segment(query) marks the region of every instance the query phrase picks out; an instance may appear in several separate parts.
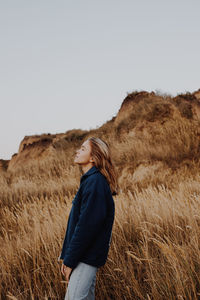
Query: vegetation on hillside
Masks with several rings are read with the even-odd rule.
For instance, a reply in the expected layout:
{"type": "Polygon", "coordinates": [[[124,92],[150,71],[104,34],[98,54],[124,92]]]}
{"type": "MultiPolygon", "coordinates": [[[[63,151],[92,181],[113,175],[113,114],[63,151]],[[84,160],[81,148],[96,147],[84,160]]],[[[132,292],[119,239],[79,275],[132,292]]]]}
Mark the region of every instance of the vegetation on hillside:
{"type": "Polygon", "coordinates": [[[73,198],[78,188],[81,174],[79,167],[73,163],[74,151],[88,136],[97,136],[105,140],[110,145],[114,162],[119,175],[120,193],[115,198],[116,212],[111,245],[107,262],[97,273],[96,296],[97,300],[114,299],[135,299],[150,300],[189,299],[194,300],[200,298],[200,283],[199,279],[200,259],[200,123],[194,107],[199,104],[190,92],[173,98],[169,95],[142,93],[135,91],[126,97],[117,116],[100,127],[91,131],[72,130],[61,135],[59,139],[48,138],[53,150],[51,154],[41,159],[31,159],[20,165],[20,156],[17,166],[9,170],[3,169],[0,173],[0,240],[1,244],[0,253],[1,274],[0,279],[0,294],[2,299],[64,299],[66,283],[60,272],[60,264],[56,261],[60,253],[68,216],[73,198]]]}

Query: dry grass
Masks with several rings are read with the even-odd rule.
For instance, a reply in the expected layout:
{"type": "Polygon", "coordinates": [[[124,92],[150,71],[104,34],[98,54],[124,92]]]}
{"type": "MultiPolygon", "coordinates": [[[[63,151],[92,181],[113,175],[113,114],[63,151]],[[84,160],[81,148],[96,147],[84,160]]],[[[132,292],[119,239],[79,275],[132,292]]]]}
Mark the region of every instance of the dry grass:
{"type": "MultiPolygon", "coordinates": [[[[200,292],[199,276],[200,264],[200,250],[199,246],[200,228],[200,193],[199,176],[194,180],[181,181],[175,190],[170,190],[161,185],[156,187],[150,186],[140,192],[135,186],[134,190],[119,194],[116,199],[116,213],[111,246],[107,263],[98,273],[96,291],[97,299],[149,299],[171,299],[187,299],[198,299],[198,292],[200,292]]],[[[12,295],[19,299],[63,299],[66,285],[60,273],[60,266],[57,261],[71,205],[71,198],[58,196],[36,198],[16,206],[12,213],[7,206],[2,211],[3,221],[1,239],[2,247],[0,251],[1,273],[1,291],[2,299],[6,299],[6,295],[12,295]]]]}
{"type": "MultiPolygon", "coordinates": [[[[96,296],[97,300],[114,299],[160,300],[179,299],[197,300],[200,296],[200,167],[200,159],[199,122],[180,116],[175,118],[171,115],[162,122],[157,116],[155,122],[143,119],[131,128],[123,127],[122,121],[119,128],[114,127],[114,123],[110,121],[97,130],[91,131],[91,135],[96,133],[107,141],[112,147],[112,154],[120,176],[119,180],[121,189],[120,194],[114,197],[116,206],[116,212],[111,245],[107,262],[97,273],[96,296]]],[[[1,244],[0,253],[1,274],[0,279],[0,291],[1,299],[59,299],[63,299],[66,288],[66,283],[60,272],[60,264],[56,261],[60,253],[72,200],[79,185],[80,175],[78,167],[71,164],[74,148],[67,149],[59,149],[56,156],[49,157],[39,163],[31,162],[10,171],[0,173],[0,207],[0,240],[1,244]]],[[[155,117],[155,111],[149,102],[142,114],[150,119],[151,111],[155,117]]],[[[72,144],[76,139],[76,135],[73,131],[72,144]]],[[[79,145],[82,140],[78,135],[79,145]]]]}

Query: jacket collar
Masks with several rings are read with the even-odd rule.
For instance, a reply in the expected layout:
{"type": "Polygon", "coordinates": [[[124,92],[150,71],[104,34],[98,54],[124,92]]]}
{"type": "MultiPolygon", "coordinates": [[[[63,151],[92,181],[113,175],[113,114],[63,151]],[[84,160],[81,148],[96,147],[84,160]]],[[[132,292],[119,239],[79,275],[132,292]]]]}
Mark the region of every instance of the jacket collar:
{"type": "Polygon", "coordinates": [[[89,176],[94,173],[98,172],[100,170],[95,166],[92,167],[85,173],[81,176],[80,182],[82,182],[84,178],[87,178],[85,177],[89,176]]]}

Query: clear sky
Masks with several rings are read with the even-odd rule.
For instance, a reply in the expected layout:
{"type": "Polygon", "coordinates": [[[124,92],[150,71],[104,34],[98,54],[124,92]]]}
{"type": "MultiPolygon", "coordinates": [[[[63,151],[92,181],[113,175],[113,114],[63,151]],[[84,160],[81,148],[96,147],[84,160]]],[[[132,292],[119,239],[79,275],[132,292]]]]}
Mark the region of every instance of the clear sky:
{"type": "Polygon", "coordinates": [[[46,133],[61,133],[74,128],[89,129],[98,127],[117,114],[123,100],[127,94],[135,90],[160,91],[175,95],[179,93],[192,92],[200,88],[200,0],[194,0],[89,0],[71,1],[49,0],[8,0],[0,2],[0,107],[1,111],[0,124],[0,159],[10,159],[12,155],[18,151],[19,144],[25,135],[30,135],[46,133]]]}

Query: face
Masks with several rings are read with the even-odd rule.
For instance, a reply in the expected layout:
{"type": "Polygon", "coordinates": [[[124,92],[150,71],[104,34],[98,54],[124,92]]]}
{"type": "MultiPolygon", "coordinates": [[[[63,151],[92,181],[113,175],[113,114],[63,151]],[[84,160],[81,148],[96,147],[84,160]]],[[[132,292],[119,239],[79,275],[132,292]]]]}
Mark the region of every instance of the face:
{"type": "Polygon", "coordinates": [[[77,151],[76,149],[76,154],[74,160],[74,162],[80,165],[86,165],[93,162],[91,155],[91,148],[90,144],[88,140],[86,140],[81,146],[77,151]]]}

